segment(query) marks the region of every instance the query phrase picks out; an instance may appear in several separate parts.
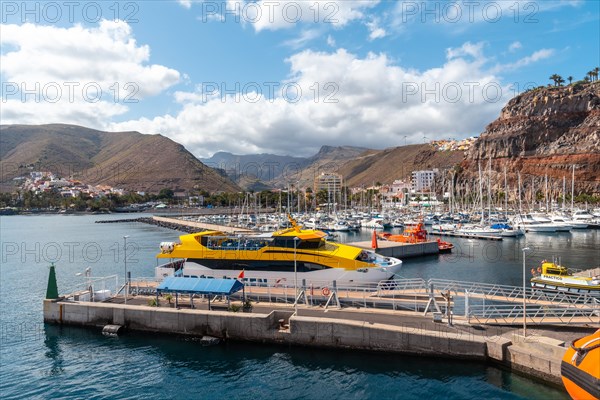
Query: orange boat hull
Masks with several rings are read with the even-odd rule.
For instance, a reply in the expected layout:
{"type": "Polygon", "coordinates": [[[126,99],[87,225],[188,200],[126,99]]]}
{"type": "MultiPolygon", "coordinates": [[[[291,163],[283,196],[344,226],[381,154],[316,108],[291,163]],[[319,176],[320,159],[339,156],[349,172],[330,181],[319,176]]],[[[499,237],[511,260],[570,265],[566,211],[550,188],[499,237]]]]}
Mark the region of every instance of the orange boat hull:
{"type": "Polygon", "coordinates": [[[593,334],[583,338],[574,341],[564,355],[561,365],[561,373],[564,386],[571,397],[576,400],[600,399],[600,329],[593,334]]]}

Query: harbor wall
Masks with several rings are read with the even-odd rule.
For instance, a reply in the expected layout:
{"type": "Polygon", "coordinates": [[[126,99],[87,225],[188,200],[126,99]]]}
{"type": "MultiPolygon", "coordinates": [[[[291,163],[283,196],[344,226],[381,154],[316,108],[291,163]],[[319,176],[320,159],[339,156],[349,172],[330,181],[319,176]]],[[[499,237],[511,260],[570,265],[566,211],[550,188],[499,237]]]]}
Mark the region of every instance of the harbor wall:
{"type": "Polygon", "coordinates": [[[429,330],[413,326],[400,326],[340,319],[294,316],[292,311],[274,311],[268,314],[162,308],[135,305],[44,300],[44,321],[48,323],[96,327],[101,328],[106,325],[120,325],[129,330],[198,336],[207,335],[225,339],[323,347],[382,351],[423,356],[482,360],[492,361],[534,377],[560,385],[560,362],[566,350],[562,342],[537,336],[525,338],[514,335],[510,338],[499,336],[488,337],[473,334],[465,330],[452,330],[440,323],[439,330],[429,330]]]}

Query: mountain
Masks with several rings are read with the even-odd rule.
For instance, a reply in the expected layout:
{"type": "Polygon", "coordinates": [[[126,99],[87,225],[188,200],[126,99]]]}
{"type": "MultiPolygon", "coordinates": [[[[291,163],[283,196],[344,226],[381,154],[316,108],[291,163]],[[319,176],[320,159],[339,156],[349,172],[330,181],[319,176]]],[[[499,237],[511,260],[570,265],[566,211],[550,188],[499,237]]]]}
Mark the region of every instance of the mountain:
{"type": "Polygon", "coordinates": [[[397,179],[409,179],[412,171],[419,170],[430,170],[434,168],[442,169],[449,169],[460,163],[464,157],[464,151],[437,151],[429,144],[418,144],[391,148],[383,150],[370,150],[345,163],[337,171],[344,176],[345,184],[351,187],[370,186],[377,182],[390,183],[397,179]]]}
{"type": "Polygon", "coordinates": [[[299,184],[301,188],[313,186],[314,178],[324,172],[339,172],[341,167],[347,162],[370,150],[366,148],[349,146],[328,146],[326,145],[321,147],[318,153],[308,158],[305,165],[301,168],[290,165],[284,174],[274,181],[277,186],[284,187],[290,184],[299,184]]]}
{"type": "Polygon", "coordinates": [[[296,185],[299,181],[301,187],[312,187],[315,176],[323,172],[335,172],[346,162],[369,150],[361,147],[343,146],[322,146],[317,154],[307,158],[290,156],[282,156],[265,153],[253,155],[237,155],[226,152],[215,153],[211,158],[201,159],[205,164],[226,175],[244,189],[258,191],[276,187],[284,188],[290,185],[296,185]]]}
{"type": "Polygon", "coordinates": [[[204,165],[181,145],[161,135],[145,135],[138,132],[105,132],[72,125],[51,124],[47,125],[0,125],[0,158],[2,165],[2,174],[0,181],[4,189],[13,189],[12,178],[26,175],[33,170],[49,171],[63,177],[72,177],[88,184],[99,185],[108,185],[119,188],[155,193],[164,188],[169,188],[175,191],[187,191],[195,188],[210,191],[240,191],[239,187],[230,180],[204,165]]]}
{"type": "Polygon", "coordinates": [[[212,168],[223,171],[228,177],[246,190],[258,191],[267,189],[272,186],[271,182],[279,178],[290,170],[296,171],[300,168],[304,168],[309,162],[307,158],[288,156],[281,156],[267,153],[248,155],[237,155],[227,152],[217,152],[210,158],[200,159],[204,164],[212,168]]]}
{"type": "Polygon", "coordinates": [[[573,165],[575,165],[575,183],[577,192],[600,193],[600,81],[589,83],[581,82],[562,87],[542,87],[522,94],[510,100],[502,110],[499,118],[488,125],[470,150],[461,166],[463,171],[459,177],[459,181],[466,182],[477,176],[478,164],[487,169],[487,164],[491,159],[492,181],[498,187],[503,185],[503,171],[507,169],[507,178],[512,188],[516,187],[517,176],[516,171],[520,171],[523,186],[545,190],[546,175],[549,181],[548,186],[550,191],[562,193],[563,177],[569,189],[573,165]]]}

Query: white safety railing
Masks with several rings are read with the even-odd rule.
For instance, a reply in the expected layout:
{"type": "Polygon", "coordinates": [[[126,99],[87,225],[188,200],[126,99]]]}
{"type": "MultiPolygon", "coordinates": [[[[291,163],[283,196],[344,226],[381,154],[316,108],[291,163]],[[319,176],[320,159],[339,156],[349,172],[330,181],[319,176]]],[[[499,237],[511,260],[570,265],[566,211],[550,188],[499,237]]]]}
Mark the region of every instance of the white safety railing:
{"type": "Polygon", "coordinates": [[[112,275],[105,277],[86,277],[84,282],[73,285],[67,292],[66,299],[78,301],[103,301],[116,295],[122,288],[119,284],[119,279],[117,275],[112,275]]]}
{"type": "MultiPolygon", "coordinates": [[[[282,280],[273,285],[267,285],[265,281],[245,282],[244,295],[253,301],[292,304],[296,301],[309,305],[328,305],[333,301],[341,306],[418,311],[442,310],[445,314],[449,305],[454,314],[463,315],[468,321],[482,323],[497,323],[514,324],[523,320],[523,288],[514,286],[438,279],[415,279],[400,279],[377,282],[357,282],[338,284],[334,281],[298,280],[296,289],[294,280],[282,280]],[[448,295],[452,296],[450,304],[444,300],[448,295]]],[[[527,308],[527,319],[533,324],[566,324],[576,322],[589,322],[598,324],[600,320],[600,298],[584,293],[572,293],[529,288],[525,289],[527,308]]],[[[81,301],[97,301],[112,296],[123,295],[125,287],[129,295],[155,295],[159,281],[154,277],[132,279],[127,286],[120,284],[118,276],[114,275],[102,278],[90,277],[73,289],[69,298],[81,301]]],[[[241,298],[243,292],[238,292],[232,298],[241,298]]]]}

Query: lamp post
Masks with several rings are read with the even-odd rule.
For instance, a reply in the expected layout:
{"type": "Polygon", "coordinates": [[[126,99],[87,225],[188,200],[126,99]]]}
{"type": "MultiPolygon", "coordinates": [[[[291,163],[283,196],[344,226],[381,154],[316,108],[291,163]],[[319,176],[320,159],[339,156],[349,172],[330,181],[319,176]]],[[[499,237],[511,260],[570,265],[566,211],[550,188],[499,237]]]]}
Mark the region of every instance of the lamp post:
{"type": "Polygon", "coordinates": [[[522,249],[523,255],[523,335],[525,338],[527,334],[526,329],[526,252],[530,250],[530,248],[526,247],[522,249]]]}
{"type": "Polygon", "coordinates": [[[123,237],[124,241],[124,274],[125,281],[124,279],[125,298],[125,302],[123,303],[127,304],[128,287],[127,272],[127,241],[128,235],[124,235],[123,237]]]}
{"type": "Polygon", "coordinates": [[[297,274],[297,254],[296,256],[297,244],[299,239],[296,235],[296,237],[294,237],[294,282],[295,290],[294,311],[297,316],[297,299],[298,295],[297,274]]]}

